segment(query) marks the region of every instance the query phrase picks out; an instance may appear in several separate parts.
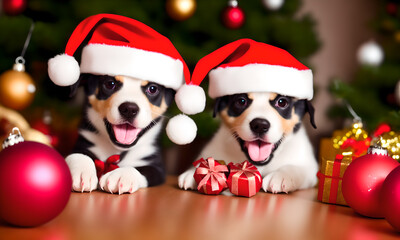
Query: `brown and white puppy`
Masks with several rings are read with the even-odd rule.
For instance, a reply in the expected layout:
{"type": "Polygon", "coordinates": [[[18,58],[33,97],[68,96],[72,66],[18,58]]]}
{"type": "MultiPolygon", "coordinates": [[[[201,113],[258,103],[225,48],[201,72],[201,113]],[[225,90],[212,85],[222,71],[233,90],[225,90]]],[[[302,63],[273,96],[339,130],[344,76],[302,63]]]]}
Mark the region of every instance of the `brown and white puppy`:
{"type": "MultiPolygon", "coordinates": [[[[260,92],[251,92],[220,97],[216,99],[214,115],[218,114],[221,119],[221,125],[217,133],[201,152],[199,157],[211,157],[229,162],[240,163],[247,159],[258,168],[263,178],[263,190],[274,193],[289,192],[314,186],[317,181],[316,174],[318,170],[318,165],[314,155],[312,147],[302,123],[303,116],[309,111],[311,123],[315,127],[313,116],[314,110],[310,102],[274,93],[260,92]]],[[[191,168],[179,176],[179,187],[185,189],[197,189],[193,176],[195,168],[191,168]]]]}
{"type": "Polygon", "coordinates": [[[80,81],[72,87],[76,88],[80,85],[84,86],[86,101],[82,123],[79,130],[79,137],[72,154],[67,157],[66,161],[70,169],[73,180],[73,190],[82,192],[95,190],[99,186],[102,190],[113,193],[132,193],[141,188],[162,183],[166,177],[157,140],[160,132],[164,113],[174,98],[175,91],[155,83],[138,79],[134,77],[81,74],[80,81]],[[95,159],[104,161],[109,157],[116,154],[120,156],[119,168],[109,172],[98,179],[96,174],[95,159]]]}

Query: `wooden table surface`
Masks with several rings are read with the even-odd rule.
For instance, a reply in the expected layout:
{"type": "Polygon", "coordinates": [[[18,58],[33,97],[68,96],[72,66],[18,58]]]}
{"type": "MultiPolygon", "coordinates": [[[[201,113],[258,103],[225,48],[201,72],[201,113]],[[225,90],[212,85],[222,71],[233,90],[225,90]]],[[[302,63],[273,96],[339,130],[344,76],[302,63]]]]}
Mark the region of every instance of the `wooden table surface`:
{"type": "Polygon", "coordinates": [[[277,239],[322,239],[359,240],[400,239],[400,235],[383,219],[373,219],[362,217],[354,213],[351,208],[320,203],[316,199],[317,189],[303,190],[288,194],[272,194],[261,192],[251,198],[228,196],[221,195],[217,196],[203,195],[194,191],[184,191],[177,188],[177,180],[176,176],[170,176],[164,185],[140,190],[134,194],[114,195],[98,191],[90,193],[72,193],[70,200],[63,212],[53,220],[41,226],[33,228],[21,228],[9,226],[4,223],[0,223],[0,239],[28,239],[53,240],[86,239],[198,239],[206,240],[215,239],[266,239],[270,240],[277,239]]]}

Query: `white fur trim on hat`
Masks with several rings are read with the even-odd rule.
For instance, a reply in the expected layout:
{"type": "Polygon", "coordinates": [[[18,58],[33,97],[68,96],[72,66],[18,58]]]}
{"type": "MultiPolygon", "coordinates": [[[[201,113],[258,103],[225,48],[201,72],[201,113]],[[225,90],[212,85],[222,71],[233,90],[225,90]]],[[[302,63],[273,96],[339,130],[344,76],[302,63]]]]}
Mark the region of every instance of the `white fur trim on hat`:
{"type": "Polygon", "coordinates": [[[197,127],[194,121],[189,117],[183,114],[180,114],[170,119],[166,127],[166,131],[167,135],[171,141],[177,144],[182,145],[188,144],[192,142],[195,138],[197,133],[197,127]]]}
{"type": "Polygon", "coordinates": [[[195,85],[190,85],[184,84],[184,85],[180,87],[175,96],[175,101],[178,107],[183,113],[191,115],[199,113],[203,111],[205,107],[206,99],[206,97],[203,88],[199,86],[195,85]]]}
{"type": "Polygon", "coordinates": [[[184,83],[183,70],[183,63],[179,60],[158,52],[147,51],[131,47],[117,46],[102,44],[89,44],[83,48],[81,60],[81,73],[88,73],[114,76],[121,75],[133,77],[154,82],[169,88],[176,90],[184,83]]]}
{"type": "Polygon", "coordinates": [[[72,85],[78,81],[80,74],[80,70],[79,65],[75,58],[66,54],[60,54],[48,60],[48,73],[50,78],[56,85],[63,86],[68,86],[72,85]]]}
{"type": "Polygon", "coordinates": [[[217,68],[209,72],[209,96],[213,98],[228,95],[250,92],[273,92],[288,96],[296,97],[300,99],[306,99],[311,100],[313,97],[313,75],[311,69],[299,70],[294,68],[275,65],[261,64],[249,64],[241,67],[235,67],[217,68]]]}

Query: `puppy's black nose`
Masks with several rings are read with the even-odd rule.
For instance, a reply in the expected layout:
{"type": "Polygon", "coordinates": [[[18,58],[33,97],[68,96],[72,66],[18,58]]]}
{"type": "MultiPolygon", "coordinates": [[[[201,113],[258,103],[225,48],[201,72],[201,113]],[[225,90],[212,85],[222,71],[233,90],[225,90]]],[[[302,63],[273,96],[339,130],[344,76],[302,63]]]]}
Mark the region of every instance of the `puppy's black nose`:
{"type": "Polygon", "coordinates": [[[136,116],[139,111],[139,107],[136,103],[130,102],[123,102],[118,108],[119,111],[121,115],[125,120],[130,121],[136,116]]]}
{"type": "Polygon", "coordinates": [[[268,120],[260,118],[254,118],[250,123],[250,127],[253,132],[259,136],[263,135],[264,134],[269,131],[270,125],[270,124],[268,120]]]}

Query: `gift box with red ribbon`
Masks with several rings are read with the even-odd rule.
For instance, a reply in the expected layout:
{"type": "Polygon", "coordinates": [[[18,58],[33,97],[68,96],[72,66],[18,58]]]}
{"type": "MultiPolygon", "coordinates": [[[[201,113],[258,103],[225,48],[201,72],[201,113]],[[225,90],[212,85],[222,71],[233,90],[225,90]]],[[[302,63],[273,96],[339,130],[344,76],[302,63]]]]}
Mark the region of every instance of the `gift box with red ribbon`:
{"type": "Polygon", "coordinates": [[[241,196],[250,197],[254,196],[260,189],[262,184],[262,178],[260,173],[254,165],[247,161],[245,161],[239,164],[235,164],[231,163],[228,165],[230,169],[230,174],[227,181],[228,186],[231,192],[235,195],[241,196]]]}
{"type": "Polygon", "coordinates": [[[221,163],[210,157],[206,159],[201,158],[193,163],[194,166],[197,167],[193,176],[198,185],[198,191],[205,194],[211,194],[215,195],[218,194],[227,188],[226,177],[225,173],[227,173],[228,169],[226,165],[221,163]]]}
{"type": "Polygon", "coordinates": [[[334,159],[328,159],[322,158],[321,166],[321,170],[316,174],[319,180],[318,195],[317,197],[319,201],[327,203],[343,205],[347,205],[342,193],[342,181],[343,175],[345,171],[351,162],[354,157],[347,155],[337,154],[334,159]]]}

